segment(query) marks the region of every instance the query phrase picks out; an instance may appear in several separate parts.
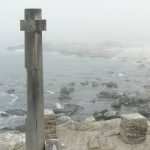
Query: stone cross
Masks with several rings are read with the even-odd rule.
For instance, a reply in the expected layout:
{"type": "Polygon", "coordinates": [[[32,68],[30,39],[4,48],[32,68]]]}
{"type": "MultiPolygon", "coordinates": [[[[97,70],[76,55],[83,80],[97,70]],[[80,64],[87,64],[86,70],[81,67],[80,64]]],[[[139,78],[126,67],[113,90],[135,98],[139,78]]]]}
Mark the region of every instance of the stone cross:
{"type": "Polygon", "coordinates": [[[41,9],[25,9],[25,20],[21,20],[20,23],[20,27],[21,31],[25,31],[25,66],[27,70],[27,109],[26,130],[26,150],[41,150],[45,149],[44,127],[44,106],[43,85],[43,70],[42,49],[42,30],[46,30],[46,20],[42,20],[41,13],[41,9]]]}

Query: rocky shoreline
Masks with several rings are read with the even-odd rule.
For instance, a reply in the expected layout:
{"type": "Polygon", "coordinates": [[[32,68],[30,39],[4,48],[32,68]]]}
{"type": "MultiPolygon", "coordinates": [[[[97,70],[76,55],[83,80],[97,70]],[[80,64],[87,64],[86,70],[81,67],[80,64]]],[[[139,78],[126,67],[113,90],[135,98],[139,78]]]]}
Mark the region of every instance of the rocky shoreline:
{"type": "MultiPolygon", "coordinates": [[[[98,88],[100,84],[106,87],[106,90],[100,90],[100,92],[95,93],[95,99],[92,100],[87,103],[95,105],[100,105],[102,101],[103,102],[105,103],[106,102],[110,104],[110,108],[108,110],[107,108],[99,109],[94,110],[92,114],[83,117],[85,118],[80,120],[80,118],[76,119],[78,115],[79,116],[81,117],[84,111],[86,106],[78,104],[78,103],[72,101],[73,93],[74,95],[77,89],[75,88],[76,82],[72,82],[67,85],[60,88],[60,91],[58,95],[58,100],[61,102],[56,104],[56,106],[52,108],[57,118],[61,116],[67,116],[71,117],[74,121],[82,121],[86,118],[91,115],[98,121],[103,120],[107,120],[116,118],[120,118],[121,115],[127,113],[139,113],[144,116],[148,119],[150,118],[150,102],[149,98],[150,96],[149,91],[149,87],[145,85],[145,90],[141,92],[138,92],[133,95],[126,93],[120,93],[117,91],[119,86],[117,83],[111,81],[111,82],[100,83],[100,81],[92,81],[84,80],[86,81],[81,81],[80,84],[84,88],[88,87],[86,86],[91,86],[96,92],[100,88],[98,88]]],[[[7,109],[6,111],[2,112],[0,112],[0,117],[4,118],[8,118],[12,116],[16,116],[25,117],[26,115],[26,110],[20,109],[7,109]]],[[[4,127],[0,129],[1,132],[6,131],[12,131],[16,130],[24,132],[25,128],[23,124],[22,125],[14,126],[13,127],[9,126],[4,127]]],[[[6,92],[11,93],[11,94],[15,92],[15,89],[10,89],[6,92]]]]}
{"type": "MultiPolygon", "coordinates": [[[[142,142],[140,142],[135,144],[133,143],[127,144],[123,141],[121,133],[121,123],[122,119],[120,118],[116,119],[112,119],[104,121],[96,121],[94,117],[91,116],[82,122],[76,122],[72,120],[69,116],[63,116],[56,118],[54,112],[50,111],[45,114],[45,135],[46,139],[57,138],[60,140],[61,144],[62,150],[102,150],[100,149],[107,150],[130,150],[134,149],[139,150],[149,150],[150,148],[150,144],[148,139],[150,138],[150,124],[149,120],[145,131],[146,133],[145,137],[142,142]]],[[[23,133],[18,132],[14,131],[13,131],[6,132],[0,133],[0,144],[2,149],[5,150],[25,150],[25,134],[23,133]]],[[[138,128],[142,127],[141,123],[139,122],[138,128]]],[[[131,129],[137,129],[132,127],[131,127],[131,129]]],[[[135,134],[133,137],[135,138],[135,134]]],[[[130,117],[126,117],[129,118],[130,120],[130,117]]],[[[143,133],[141,136],[144,135],[143,133]]],[[[132,121],[131,124],[133,124],[132,121]]],[[[138,139],[141,140],[141,138],[138,139]]],[[[132,114],[131,117],[132,119],[132,114]]],[[[134,115],[133,118],[134,120],[134,115]]]]}

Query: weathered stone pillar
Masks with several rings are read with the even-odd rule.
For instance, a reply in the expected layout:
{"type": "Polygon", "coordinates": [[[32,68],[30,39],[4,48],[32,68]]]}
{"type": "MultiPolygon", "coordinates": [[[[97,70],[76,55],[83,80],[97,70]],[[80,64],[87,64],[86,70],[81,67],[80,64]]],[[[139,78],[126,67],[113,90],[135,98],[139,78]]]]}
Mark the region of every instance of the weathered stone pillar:
{"type": "Polygon", "coordinates": [[[43,150],[45,146],[44,145],[45,141],[44,134],[44,107],[43,86],[43,70],[42,49],[42,30],[46,30],[46,20],[42,20],[41,13],[41,9],[25,9],[25,20],[21,20],[20,22],[21,26],[20,24],[21,31],[25,31],[25,66],[27,70],[27,109],[26,130],[26,150],[43,150]]]}
{"type": "Polygon", "coordinates": [[[122,115],[121,126],[121,135],[124,142],[128,144],[137,144],[142,142],[145,141],[146,137],[147,127],[148,129],[147,119],[143,116],[137,113],[135,114],[130,114],[122,115]]]}

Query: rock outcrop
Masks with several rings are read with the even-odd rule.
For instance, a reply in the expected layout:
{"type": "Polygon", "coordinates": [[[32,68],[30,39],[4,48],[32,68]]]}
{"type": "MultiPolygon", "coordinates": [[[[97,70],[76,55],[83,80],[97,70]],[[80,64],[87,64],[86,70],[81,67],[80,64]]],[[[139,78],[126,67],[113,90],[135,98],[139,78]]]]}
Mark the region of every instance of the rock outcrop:
{"type": "Polygon", "coordinates": [[[53,139],[57,138],[56,133],[56,117],[53,111],[51,110],[49,110],[49,111],[45,113],[45,136],[46,140],[48,139],[52,139],[55,138],[53,139]]]}
{"type": "MultiPolygon", "coordinates": [[[[138,130],[136,131],[143,131],[139,134],[143,136],[142,132],[143,133],[144,131],[145,137],[146,138],[141,140],[143,141],[136,144],[134,143],[130,144],[126,144],[122,138],[121,130],[120,126],[121,122],[121,118],[113,119],[105,121],[96,121],[93,116],[89,118],[82,122],[74,122],[70,117],[64,116],[62,116],[57,119],[57,136],[59,139],[61,143],[62,150],[149,150],[150,148],[150,144],[149,140],[150,136],[150,124],[148,121],[148,128],[146,133],[145,127],[146,129],[145,122],[144,124],[142,119],[140,124],[135,123],[137,124],[134,125],[138,127],[141,129],[141,123],[142,125],[142,130],[138,130]]],[[[20,133],[8,132],[10,133],[0,133],[0,149],[5,150],[24,150],[24,134],[20,133]]],[[[48,130],[49,126],[49,121],[46,124],[48,130]]],[[[48,119],[46,120],[51,120],[50,119],[47,115],[48,119]]]]}
{"type": "Polygon", "coordinates": [[[132,114],[122,115],[121,124],[121,135],[124,142],[128,144],[134,144],[144,142],[146,138],[147,127],[148,127],[147,123],[147,119],[143,116],[137,113],[138,114],[132,114]]]}

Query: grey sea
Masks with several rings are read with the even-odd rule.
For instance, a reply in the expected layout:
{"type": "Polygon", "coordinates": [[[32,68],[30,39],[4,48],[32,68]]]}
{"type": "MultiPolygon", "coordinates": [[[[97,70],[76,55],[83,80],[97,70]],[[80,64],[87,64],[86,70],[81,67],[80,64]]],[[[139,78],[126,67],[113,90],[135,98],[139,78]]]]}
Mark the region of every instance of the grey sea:
{"type": "MultiPolygon", "coordinates": [[[[45,105],[45,109],[52,109],[58,107],[63,107],[65,103],[81,105],[83,109],[78,113],[73,117],[78,120],[82,120],[89,116],[91,116],[95,110],[112,109],[110,105],[111,105],[110,100],[97,100],[96,94],[102,91],[115,91],[118,93],[126,93],[129,95],[135,95],[136,92],[140,92],[145,90],[144,87],[150,85],[150,58],[150,53],[148,49],[139,48],[135,48],[131,47],[119,53],[112,57],[99,57],[81,56],[73,54],[69,54],[69,55],[57,52],[57,51],[50,52],[45,50],[43,54],[44,68],[44,89],[45,105]],[[70,83],[74,83],[74,92],[70,95],[72,99],[66,100],[61,100],[58,98],[60,95],[60,89],[64,86],[70,86],[70,83]],[[109,89],[101,84],[103,83],[111,81],[118,84],[118,88],[113,89],[109,89]],[[98,87],[92,87],[92,82],[98,83],[98,87]],[[81,82],[86,82],[84,81],[88,81],[88,85],[82,85],[81,82]]],[[[26,110],[26,71],[24,65],[24,49],[9,50],[6,48],[1,48],[0,51],[0,112],[2,113],[10,109],[21,109],[26,110]]],[[[11,115],[7,117],[1,116],[0,119],[0,129],[6,127],[11,127],[19,125],[24,124],[25,116],[11,115]]],[[[124,112],[128,111],[132,111],[132,109],[127,108],[123,107],[121,111],[124,112]]]]}

